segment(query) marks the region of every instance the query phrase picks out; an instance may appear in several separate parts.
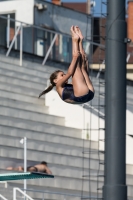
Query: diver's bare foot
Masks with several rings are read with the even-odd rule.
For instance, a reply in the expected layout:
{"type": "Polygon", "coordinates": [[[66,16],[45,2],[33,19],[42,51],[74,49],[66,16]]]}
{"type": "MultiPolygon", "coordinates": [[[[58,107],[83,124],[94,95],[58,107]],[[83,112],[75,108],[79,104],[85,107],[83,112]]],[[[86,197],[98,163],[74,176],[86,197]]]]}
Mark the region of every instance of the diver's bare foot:
{"type": "Polygon", "coordinates": [[[79,37],[74,30],[74,26],[71,26],[70,31],[71,29],[72,38],[73,40],[78,41],[79,39],[79,37]]]}
{"type": "Polygon", "coordinates": [[[6,170],[13,170],[13,167],[7,167],[6,170]]]}
{"type": "Polygon", "coordinates": [[[81,41],[84,39],[84,38],[80,29],[78,26],[75,26],[74,29],[75,33],[79,36],[81,41]]]}

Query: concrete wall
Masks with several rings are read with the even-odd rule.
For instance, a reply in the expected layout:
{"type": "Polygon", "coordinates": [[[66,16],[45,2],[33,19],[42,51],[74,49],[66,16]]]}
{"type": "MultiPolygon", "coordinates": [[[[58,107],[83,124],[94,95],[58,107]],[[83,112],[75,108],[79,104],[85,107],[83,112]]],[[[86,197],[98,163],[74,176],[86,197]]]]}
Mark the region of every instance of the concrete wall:
{"type": "MultiPolygon", "coordinates": [[[[58,6],[51,3],[46,2],[44,3],[47,7],[47,9],[43,11],[38,11],[37,7],[36,9],[35,7],[35,23],[36,25],[40,25],[52,28],[54,30],[69,34],[70,34],[70,27],[73,25],[78,25],[82,30],[85,37],[89,37],[91,32],[91,19],[90,15],[85,14],[75,11],[71,9],[68,9],[62,6],[58,6]]],[[[36,3],[38,3],[41,1],[35,0],[36,3]]]]}
{"type": "MultiPolygon", "coordinates": [[[[92,139],[90,140],[97,141],[98,141],[98,138],[103,139],[104,139],[104,131],[100,131],[100,135],[99,136],[99,130],[98,132],[99,126],[104,128],[104,121],[103,119],[99,119],[98,114],[98,110],[92,106],[92,111],[86,109],[85,108],[83,112],[83,107],[79,105],[75,105],[67,104],[64,102],[60,100],[60,98],[57,93],[54,90],[47,94],[46,95],[45,102],[48,107],[49,105],[49,113],[55,115],[61,116],[65,116],[65,126],[82,129],[91,129],[96,131],[88,131],[86,130],[82,132],[82,138],[87,139],[88,137],[92,139]],[[92,112],[95,111],[95,113],[92,112]]],[[[133,158],[132,154],[133,144],[133,137],[131,137],[127,135],[126,138],[126,152],[127,150],[126,157],[126,163],[129,164],[133,164],[133,158]]],[[[133,113],[127,109],[126,114],[126,134],[128,134],[133,135],[133,127],[132,125],[133,113]]],[[[101,151],[102,150],[104,150],[104,143],[102,142],[99,143],[101,151]]],[[[97,97],[93,98],[96,99],[97,97]]]]}
{"type": "MultiPolygon", "coordinates": [[[[44,1],[34,0],[11,0],[9,1],[4,1],[0,2],[0,14],[4,14],[15,13],[15,18],[16,20],[24,22],[28,24],[34,24],[43,27],[47,27],[58,32],[61,32],[70,35],[70,27],[73,25],[78,25],[82,30],[84,36],[90,39],[91,29],[91,19],[90,15],[85,14],[60,6],[44,1]],[[46,6],[46,9],[42,10],[38,10],[37,4],[42,4],[46,6]]],[[[33,29],[32,27],[25,27],[23,33],[24,31],[23,38],[23,51],[30,53],[34,53],[40,56],[45,56],[45,55],[54,35],[49,35],[50,39],[45,37],[45,32],[42,30],[33,29]]],[[[71,62],[71,38],[64,36],[60,35],[57,42],[60,43],[52,48],[56,48],[56,54],[54,50],[51,58],[60,61],[71,62]]],[[[6,44],[5,32],[3,32],[0,29],[1,37],[5,38],[1,40],[2,45],[6,44]]],[[[86,52],[89,56],[89,43],[86,46],[86,52]]],[[[17,48],[19,49],[20,44],[18,35],[17,48]]],[[[4,31],[7,25],[7,20],[1,19],[5,21],[5,26],[4,31]]],[[[16,21],[16,26],[20,25],[20,23],[16,21]]]]}
{"type": "Polygon", "coordinates": [[[91,32],[91,19],[90,15],[88,15],[75,11],[71,9],[68,9],[62,6],[58,6],[54,4],[46,2],[45,0],[43,4],[42,1],[36,0],[13,0],[9,1],[4,1],[0,2],[0,14],[2,14],[15,13],[16,19],[17,20],[30,24],[34,24],[34,18],[35,20],[35,24],[39,26],[46,26],[51,28],[54,30],[69,34],[70,34],[70,27],[73,25],[79,25],[82,30],[85,37],[89,37],[91,32]],[[47,6],[47,9],[42,10],[38,10],[36,6],[34,10],[34,5],[38,3],[42,3],[42,4],[47,6]]]}
{"type": "MultiPolygon", "coordinates": [[[[0,14],[2,14],[15,13],[16,15],[16,20],[18,20],[29,24],[33,24],[33,14],[34,0],[12,0],[10,1],[4,1],[0,2],[0,14]]],[[[18,23],[17,24],[18,26],[18,23]]]]}

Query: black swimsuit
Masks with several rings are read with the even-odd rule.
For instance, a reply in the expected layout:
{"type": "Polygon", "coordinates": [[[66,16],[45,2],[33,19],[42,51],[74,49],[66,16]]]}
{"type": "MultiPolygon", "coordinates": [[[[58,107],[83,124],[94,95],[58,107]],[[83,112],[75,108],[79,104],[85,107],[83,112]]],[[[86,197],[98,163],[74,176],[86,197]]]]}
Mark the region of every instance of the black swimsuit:
{"type": "Polygon", "coordinates": [[[62,93],[62,99],[64,102],[67,98],[68,99],[81,104],[84,103],[85,103],[93,99],[94,95],[94,94],[90,89],[89,92],[85,95],[77,97],[74,96],[73,85],[71,84],[65,84],[65,86],[62,93]]]}

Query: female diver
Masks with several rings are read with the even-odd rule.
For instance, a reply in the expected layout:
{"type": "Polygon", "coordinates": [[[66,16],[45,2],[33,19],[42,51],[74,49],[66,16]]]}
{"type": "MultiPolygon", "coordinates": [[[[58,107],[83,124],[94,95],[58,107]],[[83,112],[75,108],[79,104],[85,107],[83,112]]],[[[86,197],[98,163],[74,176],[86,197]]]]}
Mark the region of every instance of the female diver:
{"type": "Polygon", "coordinates": [[[72,52],[73,56],[72,61],[70,65],[66,74],[62,71],[58,70],[51,74],[50,79],[51,85],[39,95],[39,98],[43,95],[47,93],[52,90],[54,86],[56,86],[56,90],[62,100],[68,103],[75,104],[82,104],[87,102],[93,99],[94,95],[94,89],[90,79],[88,75],[88,61],[82,44],[83,38],[81,31],[78,26],[72,26],[70,30],[71,30],[72,36],[72,52]],[[72,75],[72,84],[68,84],[68,80],[72,75]]]}

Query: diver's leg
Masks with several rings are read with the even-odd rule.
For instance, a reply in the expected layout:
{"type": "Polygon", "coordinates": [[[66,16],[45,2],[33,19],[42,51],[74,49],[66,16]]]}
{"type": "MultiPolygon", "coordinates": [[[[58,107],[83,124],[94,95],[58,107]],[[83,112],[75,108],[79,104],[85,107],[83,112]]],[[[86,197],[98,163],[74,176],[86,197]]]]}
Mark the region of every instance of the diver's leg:
{"type": "MultiPolygon", "coordinates": [[[[77,65],[75,69],[74,73],[72,77],[72,82],[74,91],[74,95],[77,96],[82,96],[88,93],[89,89],[87,85],[83,74],[81,68],[81,67],[80,63],[81,65],[80,58],[77,63],[77,65]]],[[[77,52],[79,52],[79,41],[74,39],[76,35],[76,34],[74,30],[74,26],[71,30],[72,34],[72,46],[73,50],[72,48],[73,55],[77,52]]]]}
{"type": "Polygon", "coordinates": [[[78,26],[75,26],[74,29],[76,34],[80,37],[79,44],[79,49],[82,56],[81,57],[81,64],[82,62],[81,67],[81,69],[87,85],[90,90],[94,92],[94,88],[91,81],[89,77],[88,70],[89,72],[89,65],[87,57],[83,47],[83,38],[84,38],[81,31],[78,26]]]}

